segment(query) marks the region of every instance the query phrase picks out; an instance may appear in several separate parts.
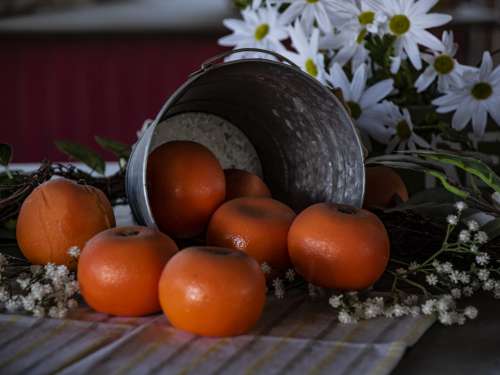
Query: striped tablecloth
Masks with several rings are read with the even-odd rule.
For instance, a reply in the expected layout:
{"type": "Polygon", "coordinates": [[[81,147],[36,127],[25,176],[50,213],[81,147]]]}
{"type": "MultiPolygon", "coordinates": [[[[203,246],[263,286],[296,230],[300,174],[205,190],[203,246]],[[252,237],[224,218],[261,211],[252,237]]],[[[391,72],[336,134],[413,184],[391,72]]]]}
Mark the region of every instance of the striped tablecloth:
{"type": "MultiPolygon", "coordinates": [[[[193,335],[174,329],[163,315],[140,318],[121,318],[97,313],[86,307],[82,307],[63,320],[4,314],[0,314],[0,374],[160,374],[380,374],[387,374],[395,367],[408,347],[413,345],[433,323],[433,319],[427,317],[391,319],[381,318],[350,325],[337,323],[332,310],[325,299],[311,299],[306,295],[296,292],[287,294],[283,300],[269,298],[263,316],[250,334],[232,338],[206,338],[193,335]]],[[[126,224],[130,217],[126,211],[118,211],[117,216],[119,223],[126,224]]]]}
{"type": "Polygon", "coordinates": [[[377,319],[350,325],[338,324],[325,300],[312,300],[308,297],[299,294],[280,300],[270,299],[258,325],[250,334],[232,338],[206,338],[193,335],[174,329],[163,315],[140,318],[120,318],[94,312],[88,308],[80,308],[67,319],[62,320],[30,317],[18,315],[0,315],[0,374],[216,374],[387,374],[395,367],[407,348],[415,343],[434,321],[428,318],[377,319]]]}

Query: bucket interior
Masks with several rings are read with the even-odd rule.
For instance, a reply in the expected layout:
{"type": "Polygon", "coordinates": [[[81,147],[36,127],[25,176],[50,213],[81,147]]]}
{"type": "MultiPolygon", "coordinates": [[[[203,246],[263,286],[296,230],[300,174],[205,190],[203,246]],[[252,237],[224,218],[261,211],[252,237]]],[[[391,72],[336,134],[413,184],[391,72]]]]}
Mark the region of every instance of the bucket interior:
{"type": "Polygon", "coordinates": [[[214,67],[198,75],[179,90],[166,105],[157,119],[158,123],[182,113],[191,112],[201,112],[213,114],[227,120],[242,131],[253,145],[261,162],[263,178],[271,190],[273,197],[288,204],[297,211],[313,203],[327,201],[361,206],[363,201],[364,175],[362,150],[350,118],[338,99],[329,91],[304,73],[286,65],[264,60],[241,60],[214,67]]]}

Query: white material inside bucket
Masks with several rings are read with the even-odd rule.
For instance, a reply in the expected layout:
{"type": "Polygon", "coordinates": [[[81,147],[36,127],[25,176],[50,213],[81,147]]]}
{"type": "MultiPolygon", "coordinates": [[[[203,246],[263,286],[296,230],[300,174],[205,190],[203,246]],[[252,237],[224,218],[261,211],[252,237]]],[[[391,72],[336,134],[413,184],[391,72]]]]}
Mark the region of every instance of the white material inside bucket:
{"type": "Polygon", "coordinates": [[[185,112],[171,117],[159,123],[153,136],[150,152],[165,143],[176,140],[191,141],[199,143],[203,145],[212,151],[219,161],[223,169],[236,168],[248,171],[262,177],[262,166],[256,151],[252,144],[242,131],[233,124],[222,118],[212,114],[196,112],[185,112]]]}

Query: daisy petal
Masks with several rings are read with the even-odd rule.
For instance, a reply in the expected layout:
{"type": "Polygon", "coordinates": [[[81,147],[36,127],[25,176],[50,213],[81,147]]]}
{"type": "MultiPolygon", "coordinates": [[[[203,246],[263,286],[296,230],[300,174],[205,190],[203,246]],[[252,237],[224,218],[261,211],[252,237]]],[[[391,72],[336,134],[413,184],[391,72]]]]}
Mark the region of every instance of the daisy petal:
{"type": "Polygon", "coordinates": [[[472,116],[471,110],[471,106],[469,105],[462,105],[460,106],[459,106],[453,117],[452,123],[452,127],[456,130],[460,131],[464,129],[470,121],[472,116]]]}
{"type": "Polygon", "coordinates": [[[351,100],[356,101],[354,102],[359,102],[361,96],[365,89],[366,85],[367,76],[366,65],[361,65],[356,71],[353,78],[351,85],[351,90],[352,96],[351,100]]]}
{"type": "Polygon", "coordinates": [[[386,97],[391,93],[394,88],[394,83],[392,79],[387,79],[376,84],[367,89],[365,93],[362,96],[360,102],[361,107],[364,108],[370,107],[376,104],[386,97]]]}
{"type": "Polygon", "coordinates": [[[437,38],[429,32],[425,30],[420,30],[417,32],[413,32],[414,37],[417,43],[437,51],[443,51],[444,49],[444,44],[437,38]]]}
{"type": "Polygon", "coordinates": [[[344,96],[344,100],[349,101],[352,99],[352,95],[351,91],[350,84],[346,75],[340,65],[335,63],[332,69],[330,76],[330,81],[335,88],[340,88],[344,96]]]}
{"type": "Polygon", "coordinates": [[[473,112],[472,118],[472,122],[475,135],[480,138],[484,135],[487,123],[487,110],[483,106],[479,105],[477,109],[473,112]]]}

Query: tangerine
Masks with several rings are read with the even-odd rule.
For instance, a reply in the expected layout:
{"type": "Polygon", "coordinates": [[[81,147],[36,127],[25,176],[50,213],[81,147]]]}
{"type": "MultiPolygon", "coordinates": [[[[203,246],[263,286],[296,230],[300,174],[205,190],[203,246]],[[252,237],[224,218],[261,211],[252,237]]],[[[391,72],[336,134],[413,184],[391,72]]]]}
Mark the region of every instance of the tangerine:
{"type": "Polygon", "coordinates": [[[196,236],[203,232],[212,214],[225,199],[225,180],[224,173],[218,161],[209,149],[202,145],[191,141],[174,141],[163,144],[153,151],[149,157],[147,169],[149,199],[153,215],[160,230],[177,238],[188,238],[196,236]]]}
{"type": "Polygon", "coordinates": [[[408,191],[404,182],[400,176],[393,169],[383,166],[366,167],[366,184],[364,204],[364,208],[373,208],[377,207],[388,208],[393,206],[398,203],[397,200],[405,202],[408,200],[408,191]]]}
{"type": "Polygon", "coordinates": [[[25,257],[33,264],[46,264],[50,262],[65,265],[72,268],[76,265],[68,253],[68,249],[74,246],[82,248],[88,240],[96,234],[115,225],[115,218],[111,204],[102,191],[91,186],[78,184],[73,181],[63,178],[58,178],[43,183],[34,189],[24,201],[21,207],[16,227],[16,237],[20,248],[25,257]]]}
{"type": "Polygon", "coordinates": [[[179,252],[168,262],[163,271],[159,285],[159,296],[162,308],[172,325],[180,329],[196,334],[207,336],[233,336],[245,333],[251,329],[261,316],[266,296],[266,290],[265,279],[257,262],[246,254],[240,251],[214,247],[190,247],[179,252]]]}
{"type": "Polygon", "coordinates": [[[214,213],[209,223],[207,231],[207,244],[211,246],[219,246],[244,251],[260,263],[267,263],[272,269],[279,270],[286,269],[290,264],[287,248],[287,235],[290,226],[295,217],[294,211],[283,203],[269,198],[247,197],[232,200],[225,203],[214,213]]]}
{"type": "Polygon", "coordinates": [[[78,265],[77,275],[81,293],[86,302],[96,311],[121,316],[140,316],[154,313],[161,310],[158,297],[158,284],[162,270],[167,262],[178,250],[174,241],[166,235],[153,229],[139,226],[130,226],[110,229],[100,233],[91,239],[86,245],[81,253],[78,265]]]}
{"type": "Polygon", "coordinates": [[[271,197],[271,192],[267,186],[260,177],[252,173],[238,169],[226,169],[224,171],[226,182],[226,200],[230,200],[242,197],[271,197]]]}
{"type": "Polygon", "coordinates": [[[318,286],[342,290],[361,290],[367,288],[376,282],[383,273],[388,263],[390,252],[389,238],[383,223],[371,212],[349,206],[326,203],[321,203],[309,207],[299,214],[292,224],[288,236],[288,247],[291,260],[297,272],[310,282],[318,286]]]}

